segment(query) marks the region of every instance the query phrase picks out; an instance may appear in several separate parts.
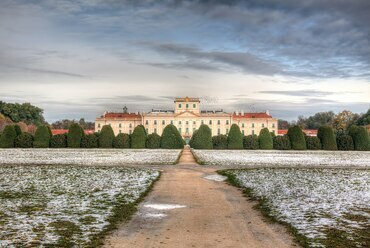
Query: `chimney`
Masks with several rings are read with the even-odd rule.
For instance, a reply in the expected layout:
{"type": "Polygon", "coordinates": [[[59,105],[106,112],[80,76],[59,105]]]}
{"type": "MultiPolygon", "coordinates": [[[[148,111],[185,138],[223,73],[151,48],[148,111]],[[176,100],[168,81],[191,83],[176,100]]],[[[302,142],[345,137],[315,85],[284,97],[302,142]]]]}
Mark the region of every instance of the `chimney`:
{"type": "Polygon", "coordinates": [[[268,116],[269,114],[269,110],[266,110],[265,112],[268,116]]]}
{"type": "Polygon", "coordinates": [[[237,117],[239,113],[239,112],[237,110],[235,113],[237,117]]]}
{"type": "Polygon", "coordinates": [[[244,116],[244,111],[241,111],[241,115],[244,116]]]}

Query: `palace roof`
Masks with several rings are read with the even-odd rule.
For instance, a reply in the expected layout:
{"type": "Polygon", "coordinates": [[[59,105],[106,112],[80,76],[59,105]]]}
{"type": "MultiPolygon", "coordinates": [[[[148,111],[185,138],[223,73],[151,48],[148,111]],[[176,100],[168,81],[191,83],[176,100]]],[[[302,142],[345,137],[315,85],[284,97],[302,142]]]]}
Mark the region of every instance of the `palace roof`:
{"type": "Polygon", "coordinates": [[[200,99],[198,98],[190,98],[187,96],[184,98],[175,98],[175,101],[173,102],[200,102],[200,99]]]}
{"type": "Polygon", "coordinates": [[[233,114],[233,118],[272,118],[272,116],[264,112],[259,112],[261,113],[235,113],[233,114]]]}
{"type": "Polygon", "coordinates": [[[141,118],[141,114],[139,113],[115,113],[111,112],[113,113],[106,113],[101,117],[106,118],[125,118],[134,119],[141,118]]]}

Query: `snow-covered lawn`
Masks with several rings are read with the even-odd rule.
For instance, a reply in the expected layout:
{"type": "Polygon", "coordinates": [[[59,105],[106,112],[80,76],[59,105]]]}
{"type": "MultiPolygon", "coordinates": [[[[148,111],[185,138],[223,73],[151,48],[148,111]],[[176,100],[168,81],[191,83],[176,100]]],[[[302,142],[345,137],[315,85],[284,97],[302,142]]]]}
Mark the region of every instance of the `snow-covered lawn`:
{"type": "Polygon", "coordinates": [[[58,243],[62,247],[69,247],[73,244],[79,247],[86,247],[89,242],[111,224],[117,211],[125,206],[131,206],[148,188],[159,175],[157,171],[141,169],[114,167],[54,166],[49,165],[43,166],[30,166],[0,166],[0,247],[17,247],[42,246],[48,244],[54,245],[58,243]]]}
{"type": "Polygon", "coordinates": [[[265,199],[264,205],[270,209],[270,214],[279,220],[290,224],[300,233],[310,239],[310,246],[321,246],[330,242],[336,242],[336,239],[344,238],[339,242],[346,243],[352,243],[352,247],[365,247],[370,242],[369,238],[370,224],[370,170],[352,169],[296,169],[292,168],[278,169],[266,168],[262,169],[227,170],[225,174],[234,175],[237,183],[243,187],[253,190],[249,193],[259,199],[265,199]]]}
{"type": "Polygon", "coordinates": [[[150,149],[0,149],[0,164],[31,164],[35,165],[42,164],[64,164],[87,165],[123,165],[146,164],[174,164],[179,155],[180,150],[150,149]]]}
{"type": "Polygon", "coordinates": [[[262,167],[331,167],[365,167],[370,168],[370,151],[293,151],[263,150],[192,150],[202,164],[211,165],[219,165],[227,167],[241,167],[245,168],[262,167]]]}

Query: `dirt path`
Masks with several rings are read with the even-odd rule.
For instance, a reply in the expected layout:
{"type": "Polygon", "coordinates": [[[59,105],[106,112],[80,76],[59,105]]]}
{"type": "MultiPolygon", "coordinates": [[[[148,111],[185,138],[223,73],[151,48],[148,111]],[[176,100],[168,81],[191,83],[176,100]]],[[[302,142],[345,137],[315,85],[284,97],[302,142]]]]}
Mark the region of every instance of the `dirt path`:
{"type": "Polygon", "coordinates": [[[190,151],[184,150],[178,166],[171,168],[166,168],[163,172],[161,178],[155,185],[154,189],[140,206],[138,211],[130,222],[123,225],[106,240],[105,247],[250,247],[290,247],[294,246],[291,238],[280,225],[266,224],[258,212],[252,208],[254,203],[246,201],[239,190],[225,183],[203,178],[206,176],[215,175],[214,169],[197,166],[190,151]]]}

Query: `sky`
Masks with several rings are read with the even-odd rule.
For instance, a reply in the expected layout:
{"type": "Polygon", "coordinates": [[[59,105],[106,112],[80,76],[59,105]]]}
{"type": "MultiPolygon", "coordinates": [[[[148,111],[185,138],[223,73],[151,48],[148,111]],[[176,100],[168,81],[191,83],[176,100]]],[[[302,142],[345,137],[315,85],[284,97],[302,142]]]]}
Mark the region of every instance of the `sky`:
{"type": "Polygon", "coordinates": [[[50,122],[66,118],[93,120],[105,111],[120,112],[125,105],[132,111],[149,111],[153,108],[174,109],[174,97],[199,97],[204,110],[220,109],[231,112],[236,111],[255,112],[268,110],[275,117],[294,121],[300,115],[308,116],[321,111],[341,111],[345,109],[360,113],[366,112],[370,105],[370,1],[366,0],[278,0],[239,1],[235,0],[190,0],[186,1],[174,0],[53,0],[0,0],[0,100],[8,102],[29,102],[44,109],[44,117],[50,122]]]}

